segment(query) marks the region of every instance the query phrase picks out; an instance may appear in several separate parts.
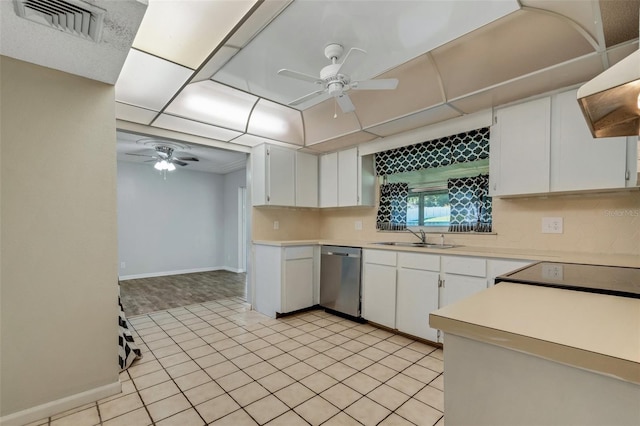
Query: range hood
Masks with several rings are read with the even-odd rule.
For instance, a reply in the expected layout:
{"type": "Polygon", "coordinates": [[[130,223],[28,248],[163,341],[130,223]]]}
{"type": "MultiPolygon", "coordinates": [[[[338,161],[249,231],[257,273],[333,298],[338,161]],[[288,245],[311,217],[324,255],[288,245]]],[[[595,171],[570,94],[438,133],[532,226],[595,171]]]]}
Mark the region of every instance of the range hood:
{"type": "Polygon", "coordinates": [[[597,138],[607,137],[640,135],[640,50],[630,55],[580,87],[577,93],[577,99],[593,136],[597,138]]]}

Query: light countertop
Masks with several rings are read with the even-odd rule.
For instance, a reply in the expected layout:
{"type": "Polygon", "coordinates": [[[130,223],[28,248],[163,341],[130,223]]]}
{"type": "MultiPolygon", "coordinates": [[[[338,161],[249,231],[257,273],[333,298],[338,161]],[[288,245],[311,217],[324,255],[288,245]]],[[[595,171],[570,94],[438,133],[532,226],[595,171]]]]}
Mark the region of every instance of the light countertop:
{"type": "Polygon", "coordinates": [[[640,385],[640,299],[622,297],[511,283],[500,283],[488,289],[456,303],[442,308],[430,314],[430,326],[448,333],[535,355],[561,363],[611,376],[640,385]]]}
{"type": "Polygon", "coordinates": [[[370,242],[339,240],[288,240],[284,241],[270,240],[255,240],[252,244],[287,247],[305,245],[339,245],[381,250],[404,251],[445,255],[475,256],[479,257],[541,261],[576,263],[616,266],[633,267],[640,268],[640,256],[617,254],[587,253],[575,252],[540,250],[471,246],[461,246],[448,249],[435,249],[418,247],[390,246],[381,245],[370,242]]]}

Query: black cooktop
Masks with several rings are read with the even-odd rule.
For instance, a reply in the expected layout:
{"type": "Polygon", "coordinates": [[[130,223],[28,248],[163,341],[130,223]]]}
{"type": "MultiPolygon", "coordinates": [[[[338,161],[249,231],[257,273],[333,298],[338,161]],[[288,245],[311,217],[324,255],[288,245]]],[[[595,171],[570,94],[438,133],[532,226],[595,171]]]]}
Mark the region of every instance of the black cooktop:
{"type": "Polygon", "coordinates": [[[544,286],[572,290],[635,298],[640,298],[640,268],[633,268],[593,265],[547,262],[540,262],[503,275],[496,278],[496,282],[508,282],[544,286]]]}

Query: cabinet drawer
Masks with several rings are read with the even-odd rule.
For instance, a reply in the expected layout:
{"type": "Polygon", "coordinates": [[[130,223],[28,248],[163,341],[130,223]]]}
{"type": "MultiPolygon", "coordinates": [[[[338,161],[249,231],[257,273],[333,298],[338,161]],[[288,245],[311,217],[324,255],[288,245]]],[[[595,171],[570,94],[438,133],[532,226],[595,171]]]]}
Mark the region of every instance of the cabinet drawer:
{"type": "Polygon", "coordinates": [[[460,257],[446,256],[442,256],[442,268],[443,272],[470,276],[486,277],[486,259],[473,258],[461,256],[460,257]]]}
{"type": "Polygon", "coordinates": [[[299,247],[289,247],[285,248],[285,260],[289,260],[307,258],[313,258],[314,254],[314,246],[301,246],[299,247]]]}
{"type": "Polygon", "coordinates": [[[440,256],[427,254],[400,252],[398,255],[398,266],[405,268],[440,272],[440,256]]]}
{"type": "Polygon", "coordinates": [[[397,261],[396,258],[396,252],[392,251],[378,250],[364,250],[364,263],[370,263],[384,265],[392,266],[396,266],[397,261]]]}

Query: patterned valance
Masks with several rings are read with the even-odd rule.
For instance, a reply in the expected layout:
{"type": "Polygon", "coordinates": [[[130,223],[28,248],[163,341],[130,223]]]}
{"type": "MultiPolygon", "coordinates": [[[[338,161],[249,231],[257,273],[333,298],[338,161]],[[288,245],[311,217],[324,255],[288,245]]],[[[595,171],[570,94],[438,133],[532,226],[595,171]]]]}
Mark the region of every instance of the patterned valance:
{"type": "Polygon", "coordinates": [[[409,188],[407,183],[388,183],[380,185],[380,199],[376,222],[376,228],[380,230],[405,230],[407,219],[407,201],[409,188]]]}
{"type": "Polygon", "coordinates": [[[489,180],[489,175],[478,175],[480,176],[452,179],[448,179],[448,186],[450,209],[450,221],[449,232],[467,232],[471,231],[480,232],[492,232],[492,198],[488,196],[489,180]]]}
{"type": "Polygon", "coordinates": [[[477,160],[489,158],[489,127],[483,128],[403,147],[376,153],[375,158],[376,175],[381,176],[424,169],[447,166],[456,163],[472,162],[477,160]]]}

